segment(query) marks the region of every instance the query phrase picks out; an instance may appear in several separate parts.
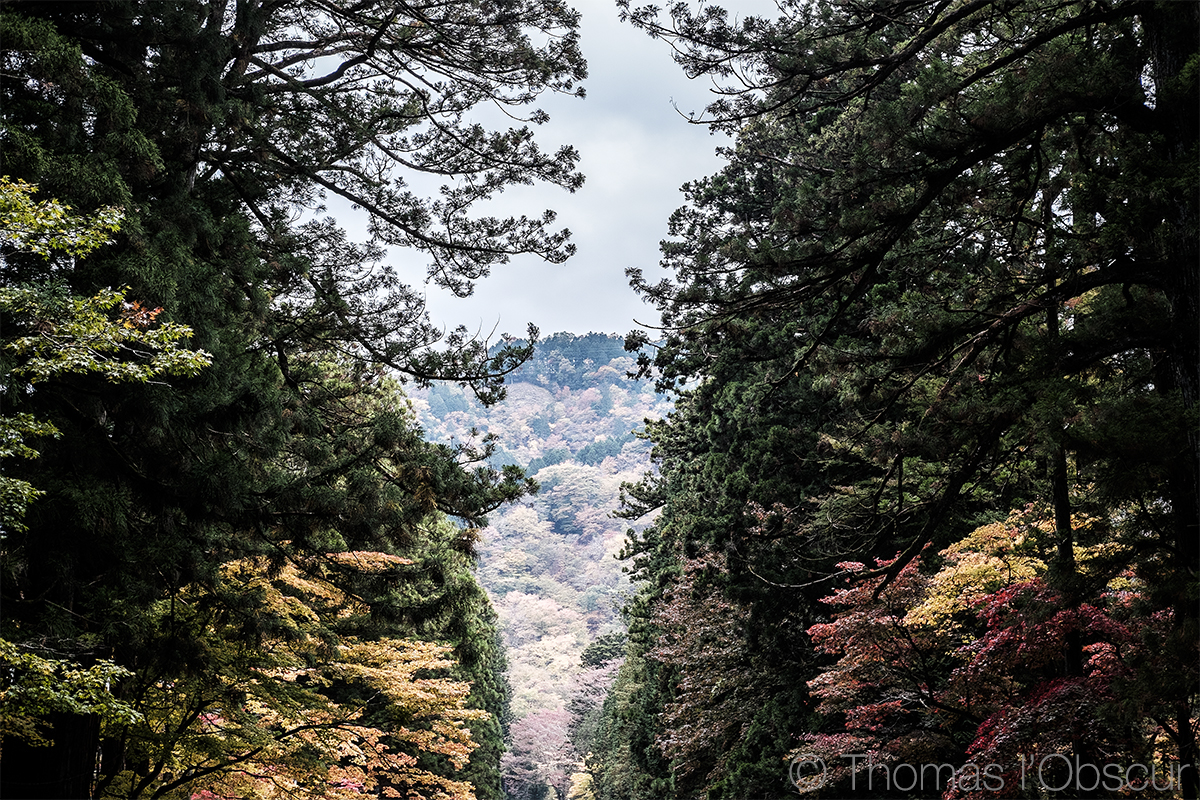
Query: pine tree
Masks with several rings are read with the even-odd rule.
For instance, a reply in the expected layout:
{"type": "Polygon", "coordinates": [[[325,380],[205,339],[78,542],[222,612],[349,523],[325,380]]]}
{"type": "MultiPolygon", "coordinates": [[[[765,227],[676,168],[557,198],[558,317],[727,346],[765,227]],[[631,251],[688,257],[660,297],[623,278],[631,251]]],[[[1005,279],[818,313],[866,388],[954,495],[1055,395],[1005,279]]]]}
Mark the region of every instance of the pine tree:
{"type": "MultiPolygon", "coordinates": [[[[7,286],[59,280],[78,298],[123,285],[163,326],[185,325],[194,333],[190,345],[211,355],[211,367],[168,385],[111,384],[94,375],[58,374],[27,394],[5,393],[5,416],[28,414],[55,426],[62,438],[36,442],[41,458],[5,470],[45,493],[26,514],[27,530],[4,541],[4,637],[39,652],[66,655],[83,666],[106,658],[135,673],[114,690],[122,701],[150,680],[179,681],[220,672],[201,627],[173,623],[162,607],[190,592],[254,625],[263,624],[263,609],[227,591],[228,563],[265,563],[269,572],[327,553],[419,551],[434,514],[449,513],[467,530],[483,525],[487,511],[531,488],[518,471],[489,468],[486,452],[424,444],[392,385],[394,378],[459,380],[488,402],[501,397],[503,376],[528,355],[528,347],[503,347],[493,353],[461,329],[446,335],[424,315],[423,300],[384,260],[384,247],[395,246],[426,261],[428,279],[458,294],[514,254],[531,253],[556,262],[569,255],[568,233],[552,230],[553,214],[498,219],[472,210],[507,186],[543,180],[572,190],[582,182],[571,147],[543,153],[527,124],[491,132],[471,119],[472,108],[494,103],[535,125],[546,118],[530,104],[544,91],[572,92],[586,71],[577,47],[578,14],[559,4],[223,3],[24,4],[0,10],[4,74],[2,97],[6,172],[85,213],[111,206],[125,215],[114,243],[58,266],[7,248],[0,278],[7,286]],[[371,222],[367,241],[355,243],[324,213],[325,199],[359,205],[371,222]],[[417,191],[431,179],[447,183],[441,195],[417,191]]],[[[128,765],[121,733],[92,717],[69,714],[55,720],[54,745],[5,760],[4,793],[26,796],[91,796],[100,737],[100,783],[115,792],[128,765]]],[[[5,315],[4,336],[32,334],[30,320],[5,315]]],[[[488,657],[463,654],[464,670],[483,675],[488,657]]]]}
{"type": "MultiPolygon", "coordinates": [[[[842,578],[895,580],[929,542],[942,547],[1032,501],[1054,505],[1060,551],[1050,579],[1071,605],[1095,590],[1073,565],[1072,504],[1123,523],[1111,536],[1138,545],[1157,575],[1153,603],[1172,614],[1171,657],[1190,664],[1196,635],[1197,451],[1197,103],[1197,9],[1194,5],[1117,2],[1040,3],[785,3],[780,18],[732,21],[721,7],[624,8],[633,23],[671,42],[685,71],[732,84],[704,121],[737,137],[721,173],[687,186],[688,205],[675,214],[663,261],[673,277],[656,282],[633,270],[633,285],[662,310],[667,341],[643,367],[682,395],[673,420],[652,430],[663,474],[631,492],[631,514],[662,505],[655,527],[631,547],[634,569],[647,581],[645,618],[664,605],[683,563],[709,547],[727,558],[729,600],[753,599],[746,639],[755,643],[790,613],[811,616],[814,594],[842,578]],[[835,564],[879,556],[883,564],[852,574],[835,564]]],[[[1173,682],[1169,728],[1180,763],[1196,763],[1195,681],[1173,682]]],[[[688,681],[686,671],[660,683],[662,696],[641,710],[656,715],[688,681]]],[[[814,678],[811,659],[800,655],[787,668],[795,686],[814,678]]],[[[1079,642],[1067,637],[1062,670],[1080,670],[1079,642]]],[[[659,631],[648,625],[640,652],[649,656],[659,631]]]]}

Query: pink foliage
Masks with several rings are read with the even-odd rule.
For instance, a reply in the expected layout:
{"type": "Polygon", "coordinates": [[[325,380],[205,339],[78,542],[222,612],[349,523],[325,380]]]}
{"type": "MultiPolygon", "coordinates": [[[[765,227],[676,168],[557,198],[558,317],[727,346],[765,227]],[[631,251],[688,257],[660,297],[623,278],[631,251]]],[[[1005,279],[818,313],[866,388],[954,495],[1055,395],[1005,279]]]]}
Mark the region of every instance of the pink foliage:
{"type": "MultiPolygon", "coordinates": [[[[1133,573],[1126,573],[1121,588],[1107,589],[1085,602],[1070,605],[1041,578],[1016,582],[982,596],[977,605],[975,624],[965,641],[947,636],[936,627],[906,624],[906,614],[922,602],[931,583],[920,571],[919,559],[910,564],[876,597],[882,578],[865,579],[838,589],[823,601],[839,609],[832,620],[808,629],[816,651],[839,657],[836,663],[809,684],[822,712],[841,722],[841,730],[803,736],[796,751],[823,757],[830,766],[829,780],[844,783],[862,773],[867,762],[859,759],[853,774],[845,753],[864,754],[874,765],[950,762],[962,769],[974,765],[995,765],[1004,788],[966,781],[941,785],[947,798],[998,798],[1019,791],[1022,760],[1033,753],[1075,754],[1095,763],[1164,762],[1157,744],[1167,732],[1156,720],[1169,716],[1160,697],[1139,687],[1154,682],[1148,677],[1196,666],[1163,663],[1165,656],[1144,644],[1169,637],[1171,613],[1160,611],[1148,617],[1138,615],[1140,596],[1133,573]],[[1064,674],[1065,652],[1074,645],[1084,654],[1083,675],[1064,674]],[[974,730],[974,737],[964,752],[953,746],[951,736],[974,730]]],[[[849,562],[838,566],[853,572],[863,572],[863,565],[849,562]]]]}
{"type": "Polygon", "coordinates": [[[560,800],[565,797],[575,757],[568,740],[569,714],[563,707],[535,712],[515,721],[510,729],[511,750],[502,756],[501,767],[506,790],[511,797],[533,796],[537,788],[544,785],[551,786],[560,800]]]}

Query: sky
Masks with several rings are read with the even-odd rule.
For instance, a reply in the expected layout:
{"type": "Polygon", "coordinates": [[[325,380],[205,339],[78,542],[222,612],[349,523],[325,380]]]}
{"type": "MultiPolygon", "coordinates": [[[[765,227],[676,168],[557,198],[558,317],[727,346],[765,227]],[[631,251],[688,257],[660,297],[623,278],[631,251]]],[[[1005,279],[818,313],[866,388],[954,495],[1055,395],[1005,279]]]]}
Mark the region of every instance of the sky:
{"type": "MultiPolygon", "coordinates": [[[[680,185],[719,170],[721,163],[714,150],[728,141],[702,126],[689,124],[682,114],[701,111],[712,99],[710,82],[688,80],[672,59],[669,46],[620,21],[614,0],[577,0],[572,4],[582,12],[581,46],[589,67],[585,99],[546,95],[538,105],[550,114],[551,121],[534,129],[538,140],[547,151],[567,142],[577,147],[586,183],[574,194],[552,186],[510,188],[496,207],[535,218],[548,208],[558,211],[557,226],[569,228],[578,253],[562,265],[549,264],[535,257],[516,258],[477,283],[473,297],[461,299],[429,283],[424,288],[432,321],[449,329],[461,324],[488,339],[505,332],[523,337],[528,321],[538,326],[543,336],[562,331],[579,334],[591,332],[625,334],[639,323],[656,324],[658,317],[629,287],[624,272],[628,266],[640,266],[649,278],[660,276],[658,244],[666,236],[668,215],[683,203],[680,185]]],[[[415,257],[395,252],[396,260],[415,257]]]]}

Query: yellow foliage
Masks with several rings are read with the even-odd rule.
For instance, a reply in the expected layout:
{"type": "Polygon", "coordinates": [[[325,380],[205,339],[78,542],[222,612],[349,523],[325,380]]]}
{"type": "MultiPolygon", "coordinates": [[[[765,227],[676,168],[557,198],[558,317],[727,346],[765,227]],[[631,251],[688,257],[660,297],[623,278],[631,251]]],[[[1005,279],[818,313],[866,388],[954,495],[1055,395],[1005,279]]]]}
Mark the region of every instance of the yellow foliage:
{"type": "Polygon", "coordinates": [[[1028,554],[1031,548],[1027,547],[1029,533],[1023,526],[1028,524],[1023,512],[1016,512],[1003,523],[994,523],[978,528],[964,539],[940,552],[948,563],[931,579],[924,601],[909,611],[905,618],[906,625],[937,627],[948,632],[957,632],[961,627],[954,616],[973,613],[975,605],[989,594],[1007,585],[1035,577],[1045,572],[1045,563],[1035,555],[1028,554]]]}
{"type": "Polygon", "coordinates": [[[410,565],[414,563],[412,560],[389,554],[384,553],[361,551],[349,551],[347,552],[327,554],[327,558],[332,562],[353,567],[362,572],[371,573],[383,572],[398,566],[410,565]]]}
{"type": "MultiPolygon", "coordinates": [[[[415,753],[441,754],[460,770],[477,746],[464,722],[488,717],[486,712],[466,707],[470,684],[435,675],[455,666],[448,646],[400,638],[365,639],[337,633],[331,625],[350,609],[362,614],[371,610],[362,600],[352,597],[321,575],[322,560],[370,574],[412,563],[386,553],[336,553],[304,565],[289,563],[272,572],[264,559],[244,559],[226,564],[221,573],[228,591],[257,602],[265,634],[250,642],[235,618],[204,618],[205,639],[210,642],[219,667],[193,681],[163,681],[149,688],[143,704],[148,720],[142,739],[161,748],[166,761],[155,788],[167,797],[187,797],[193,800],[315,798],[405,797],[411,800],[475,800],[472,785],[421,769],[415,753]]],[[[125,796],[142,778],[127,770],[109,788],[106,796],[125,796]]],[[[186,608],[202,608],[206,591],[193,587],[175,601],[186,608]]]]}
{"type": "MultiPolygon", "coordinates": [[[[924,601],[908,612],[904,620],[906,625],[935,627],[950,633],[957,633],[962,627],[957,620],[974,613],[975,607],[985,596],[1006,586],[1043,575],[1047,568],[1048,552],[1055,527],[1051,516],[1043,510],[1032,507],[1012,512],[1007,520],[979,527],[966,537],[940,552],[947,563],[930,581],[924,601]]],[[[1074,556],[1080,570],[1084,572],[1117,554],[1120,545],[1109,542],[1088,547],[1074,546],[1074,556]]],[[[1097,518],[1077,516],[1072,518],[1072,527],[1077,535],[1105,523],[1097,518]]]]}
{"type": "Polygon", "coordinates": [[[594,780],[591,774],[587,772],[576,772],[571,775],[570,780],[570,786],[567,795],[567,800],[595,800],[595,795],[594,780]]]}

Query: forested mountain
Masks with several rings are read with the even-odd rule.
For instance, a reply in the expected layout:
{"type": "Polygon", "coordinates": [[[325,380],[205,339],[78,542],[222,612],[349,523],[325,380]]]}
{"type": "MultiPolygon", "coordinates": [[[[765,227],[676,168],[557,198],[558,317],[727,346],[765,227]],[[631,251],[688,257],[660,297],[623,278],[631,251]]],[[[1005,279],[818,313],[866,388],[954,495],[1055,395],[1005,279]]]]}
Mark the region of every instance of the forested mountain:
{"type": "Polygon", "coordinates": [[[445,384],[413,392],[412,405],[431,442],[460,442],[494,435],[499,441],[492,459],[521,466],[541,487],[537,495],[494,512],[481,535],[479,579],[494,601],[507,650],[508,676],[512,697],[509,750],[504,760],[504,783],[510,799],[529,800],[565,795],[589,746],[599,707],[623,649],[624,625],[617,614],[629,597],[628,582],[616,557],[631,525],[609,513],[618,508],[621,484],[639,481],[650,468],[649,444],[632,433],[669,411],[668,399],[655,393],[653,382],[627,379],[636,362],[616,335],[559,333],[539,342],[531,359],[507,378],[507,398],[486,409],[460,388],[445,384]]]}
{"type": "Polygon", "coordinates": [[[0,6],[3,195],[0,199],[0,401],[2,625],[0,629],[0,794],[7,798],[500,797],[501,724],[508,704],[495,614],[474,576],[476,536],[489,511],[529,490],[518,472],[493,470],[467,443],[434,445],[422,438],[398,380],[462,382],[488,402],[502,397],[501,377],[530,352],[441,331],[383,256],[388,246],[427,269],[428,279],[459,294],[515,253],[562,261],[572,249],[550,212],[499,218],[476,207],[510,185],[542,181],[572,190],[582,183],[571,147],[544,152],[524,122],[491,131],[469,117],[480,104],[544,122],[533,102],[544,92],[574,93],[586,70],[578,48],[578,14],[559,4],[179,0],[132,2],[3,2],[0,6]],[[322,207],[326,198],[357,207],[369,221],[368,240],[355,243],[322,207]]]}
{"type": "Polygon", "coordinates": [[[649,427],[659,471],[629,492],[626,514],[661,511],[625,552],[641,591],[631,604],[628,654],[607,700],[589,765],[595,798],[910,797],[1123,796],[1133,791],[1196,798],[1200,543],[1198,528],[1200,227],[1197,222],[1200,4],[1140,2],[944,2],[937,0],[781,3],[778,18],[739,17],[711,3],[639,8],[624,0],[627,18],[670,46],[688,75],[710,77],[727,89],[703,120],[735,137],[721,172],[690,184],[663,248],[665,279],[631,271],[634,287],[661,310],[667,339],[641,366],[677,399],[671,416],[649,427]]]}

